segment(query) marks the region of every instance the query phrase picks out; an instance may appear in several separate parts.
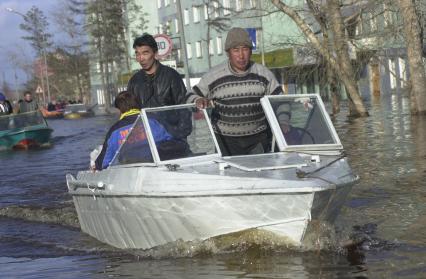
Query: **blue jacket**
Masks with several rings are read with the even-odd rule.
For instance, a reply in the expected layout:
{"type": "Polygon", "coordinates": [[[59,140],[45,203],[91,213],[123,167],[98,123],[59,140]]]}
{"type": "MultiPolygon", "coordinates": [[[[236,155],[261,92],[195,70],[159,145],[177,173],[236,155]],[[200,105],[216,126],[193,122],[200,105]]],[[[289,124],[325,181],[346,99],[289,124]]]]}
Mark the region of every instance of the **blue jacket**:
{"type": "MultiPolygon", "coordinates": [[[[126,138],[131,128],[139,115],[139,114],[127,116],[115,123],[110,129],[107,134],[102,150],[100,154],[96,160],[96,169],[100,170],[108,167],[114,157],[120,146],[126,138]]],[[[154,119],[149,119],[149,124],[154,138],[156,142],[160,142],[170,140],[173,138],[164,128],[159,122],[154,119]]],[[[148,143],[144,128],[142,130],[142,135],[137,136],[140,140],[138,144],[146,145],[148,148],[148,143]]]]}

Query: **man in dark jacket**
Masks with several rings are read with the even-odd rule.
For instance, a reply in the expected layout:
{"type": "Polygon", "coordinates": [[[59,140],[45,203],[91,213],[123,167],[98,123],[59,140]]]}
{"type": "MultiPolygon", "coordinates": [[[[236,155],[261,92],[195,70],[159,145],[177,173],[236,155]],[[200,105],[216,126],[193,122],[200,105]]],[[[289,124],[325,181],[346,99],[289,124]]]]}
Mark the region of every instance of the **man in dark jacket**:
{"type": "Polygon", "coordinates": [[[136,38],[133,45],[135,52],[136,61],[141,65],[142,69],[140,70],[132,76],[128,84],[127,90],[138,97],[142,108],[166,106],[186,103],[186,88],[181,77],[177,71],[167,66],[161,64],[155,57],[158,51],[157,43],[152,35],[145,34],[140,37],[136,38]]]}

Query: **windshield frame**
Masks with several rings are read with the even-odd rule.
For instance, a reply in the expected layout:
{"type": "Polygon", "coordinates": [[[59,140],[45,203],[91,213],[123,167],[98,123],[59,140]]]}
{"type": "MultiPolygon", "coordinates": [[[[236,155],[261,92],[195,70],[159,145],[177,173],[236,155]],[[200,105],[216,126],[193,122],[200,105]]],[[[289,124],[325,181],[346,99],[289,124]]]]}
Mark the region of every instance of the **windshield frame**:
{"type": "MultiPolygon", "coordinates": [[[[108,168],[132,167],[139,166],[156,166],[177,163],[182,164],[187,163],[193,163],[198,161],[203,162],[207,160],[212,160],[220,158],[222,155],[220,151],[219,146],[212,127],[210,119],[206,110],[204,109],[201,110],[208,125],[209,132],[213,139],[216,150],[216,152],[211,154],[206,155],[202,155],[191,157],[180,158],[168,160],[161,160],[154,139],[148,119],[148,113],[150,112],[163,111],[182,108],[195,108],[195,104],[184,104],[180,105],[168,106],[162,107],[148,108],[142,109],[137,120],[133,124],[130,130],[133,130],[135,126],[139,119],[141,119],[143,125],[146,133],[149,146],[153,160],[153,162],[145,162],[128,164],[116,165],[109,165],[108,168]]],[[[118,149],[111,162],[113,162],[121,151],[121,149],[125,144],[127,140],[131,133],[130,131],[123,142],[118,149]]]]}
{"type": "Polygon", "coordinates": [[[155,143],[151,128],[149,124],[147,112],[163,111],[182,108],[196,108],[195,104],[180,104],[182,105],[165,106],[161,107],[147,108],[141,110],[142,119],[143,123],[146,128],[147,136],[149,144],[155,164],[158,165],[165,164],[169,164],[176,161],[181,162],[189,161],[188,162],[196,160],[201,158],[204,159],[209,159],[220,158],[222,155],[215,135],[213,129],[210,118],[205,108],[201,110],[208,125],[209,132],[213,139],[216,150],[216,152],[211,154],[192,157],[180,158],[168,160],[161,160],[158,151],[157,147],[155,143]]]}
{"type": "Polygon", "coordinates": [[[342,150],[343,146],[327,112],[324,104],[321,98],[318,94],[293,94],[289,95],[271,95],[265,96],[261,98],[261,103],[272,132],[279,150],[280,151],[309,151],[332,150],[342,150]],[[293,100],[299,98],[315,98],[317,106],[320,110],[320,112],[324,119],[327,127],[334,142],[330,144],[314,144],[292,145],[288,145],[281,130],[279,123],[271,104],[270,100],[277,99],[282,99],[293,100]]]}

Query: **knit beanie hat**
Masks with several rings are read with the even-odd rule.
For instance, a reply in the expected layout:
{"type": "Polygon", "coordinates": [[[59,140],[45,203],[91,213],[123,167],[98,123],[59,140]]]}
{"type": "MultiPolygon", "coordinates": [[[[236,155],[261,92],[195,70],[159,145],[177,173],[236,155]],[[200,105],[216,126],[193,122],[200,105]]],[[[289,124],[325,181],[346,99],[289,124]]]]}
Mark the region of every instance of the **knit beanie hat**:
{"type": "Polygon", "coordinates": [[[291,105],[288,103],[283,103],[277,108],[276,113],[277,118],[280,124],[281,123],[289,123],[291,118],[291,105]]]}
{"type": "Polygon", "coordinates": [[[253,47],[252,42],[248,33],[245,29],[237,27],[233,28],[228,32],[225,43],[225,51],[228,51],[229,49],[241,46],[249,47],[251,50],[253,47]]]}

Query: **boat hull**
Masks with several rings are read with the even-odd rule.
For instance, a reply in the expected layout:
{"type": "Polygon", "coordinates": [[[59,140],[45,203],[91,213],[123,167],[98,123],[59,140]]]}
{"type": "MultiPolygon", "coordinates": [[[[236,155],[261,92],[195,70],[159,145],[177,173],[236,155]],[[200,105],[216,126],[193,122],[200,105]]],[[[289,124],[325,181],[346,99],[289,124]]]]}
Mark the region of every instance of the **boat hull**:
{"type": "Polygon", "coordinates": [[[38,126],[28,127],[24,128],[15,130],[11,130],[4,134],[0,136],[0,146],[3,149],[26,149],[43,146],[49,144],[51,134],[53,130],[50,128],[43,125],[38,126]]]}
{"type": "Polygon", "coordinates": [[[333,222],[357,177],[347,176],[338,183],[327,183],[322,180],[293,178],[289,180],[231,176],[209,175],[161,171],[156,168],[109,170],[98,173],[80,172],[76,180],[68,174],[67,183],[75,205],[82,230],[99,240],[115,247],[129,249],[147,249],[180,240],[187,241],[205,240],[209,238],[250,229],[263,229],[284,238],[289,245],[300,246],[309,224],[313,220],[333,222]]]}

